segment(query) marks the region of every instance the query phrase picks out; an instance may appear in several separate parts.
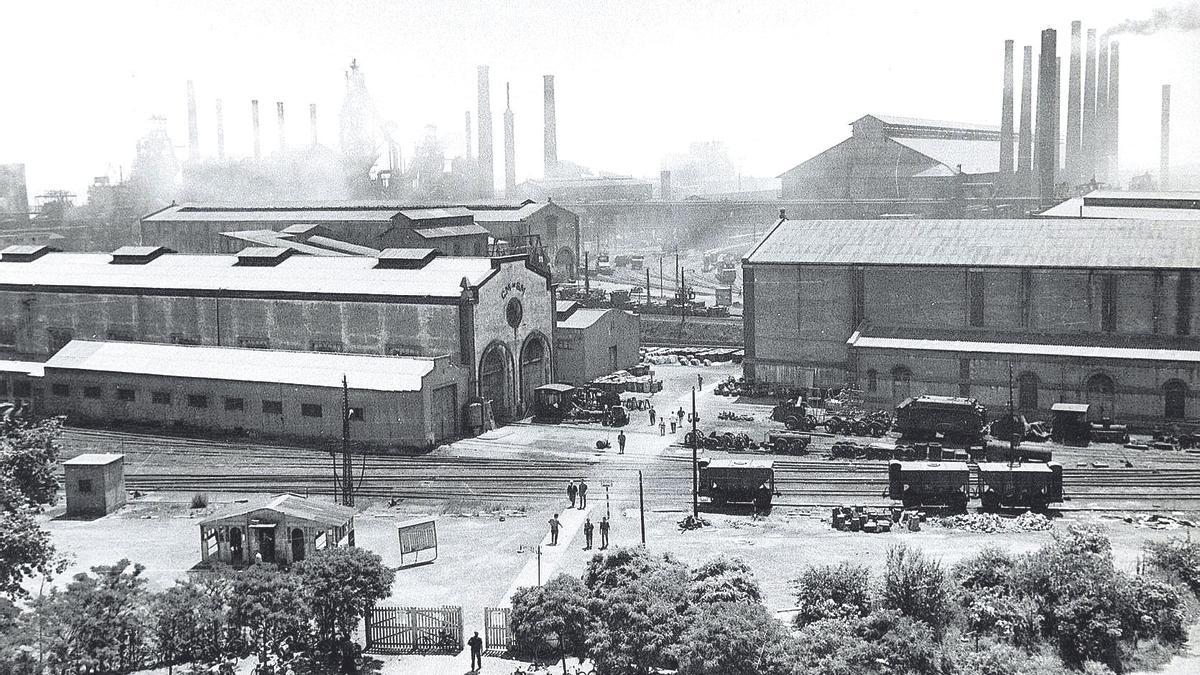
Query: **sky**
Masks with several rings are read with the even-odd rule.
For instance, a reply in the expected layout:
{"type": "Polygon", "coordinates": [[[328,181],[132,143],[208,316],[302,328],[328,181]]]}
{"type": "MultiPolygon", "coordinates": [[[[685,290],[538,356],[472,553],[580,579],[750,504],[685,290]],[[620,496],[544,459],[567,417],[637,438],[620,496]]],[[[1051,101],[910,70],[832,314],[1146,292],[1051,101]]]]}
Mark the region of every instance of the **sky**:
{"type": "MultiPolygon", "coordinates": [[[[1004,39],[1018,43],[1037,46],[1041,28],[1059,29],[1059,54],[1069,55],[1071,19],[1098,29],[1150,14],[1156,2],[1085,0],[974,2],[958,0],[711,1],[597,0],[593,2],[392,0],[121,0],[117,2],[8,0],[0,27],[4,105],[0,105],[0,163],[25,162],[31,196],[58,187],[82,194],[94,176],[128,174],[137,142],[152,115],[164,115],[181,160],[187,153],[185,82],[194,79],[198,99],[201,152],[215,155],[214,99],[224,99],[227,154],[251,155],[250,98],[261,99],[265,150],[277,146],[274,101],[285,101],[290,144],[308,139],[308,104],[318,104],[320,142],[335,147],[346,67],[357,58],[381,116],[392,123],[406,159],[427,124],[436,124],[450,156],[462,153],[464,110],[476,112],[476,66],[490,65],[497,183],[502,186],[502,121],[504,83],[511,82],[516,134],[518,181],[542,174],[542,74],[556,75],[559,158],[613,173],[655,177],[665,154],[684,151],[691,141],[723,140],[744,176],[775,176],[849,135],[848,122],[870,112],[999,125],[1004,39]]],[[[1200,32],[1167,31],[1148,36],[1121,36],[1121,168],[1158,168],[1160,86],[1172,83],[1172,154],[1176,164],[1200,161],[1200,32]]]]}

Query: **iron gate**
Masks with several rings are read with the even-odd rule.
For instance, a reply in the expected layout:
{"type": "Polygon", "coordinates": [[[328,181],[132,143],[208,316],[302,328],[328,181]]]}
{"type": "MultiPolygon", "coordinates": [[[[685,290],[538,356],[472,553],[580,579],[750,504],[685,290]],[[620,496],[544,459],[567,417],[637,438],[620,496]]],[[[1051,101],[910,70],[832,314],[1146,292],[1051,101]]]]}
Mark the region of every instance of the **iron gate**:
{"type": "Polygon", "coordinates": [[[512,646],[511,617],[511,607],[484,607],[484,624],[485,628],[484,645],[484,650],[490,654],[502,654],[508,652],[512,646]]]}
{"type": "Polygon", "coordinates": [[[457,654],[463,650],[463,627],[462,608],[456,605],[430,608],[400,607],[376,607],[371,610],[365,627],[366,651],[384,654],[457,654]]]}

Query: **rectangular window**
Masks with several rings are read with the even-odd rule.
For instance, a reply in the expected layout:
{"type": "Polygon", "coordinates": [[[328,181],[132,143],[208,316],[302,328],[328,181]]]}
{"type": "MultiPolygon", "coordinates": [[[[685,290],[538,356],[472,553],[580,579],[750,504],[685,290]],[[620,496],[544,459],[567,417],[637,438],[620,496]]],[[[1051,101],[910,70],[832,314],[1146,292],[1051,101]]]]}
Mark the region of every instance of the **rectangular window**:
{"type": "Polygon", "coordinates": [[[968,272],[969,318],[969,325],[973,327],[984,327],[984,307],[985,285],[984,272],[968,272]]]}
{"type": "Polygon", "coordinates": [[[51,385],[51,394],[56,397],[65,398],[70,396],[70,385],[63,383],[55,383],[51,385]]]}
{"type": "Polygon", "coordinates": [[[402,343],[387,343],[385,347],[385,354],[389,356],[420,356],[421,352],[418,346],[402,343]]]}
{"type": "Polygon", "coordinates": [[[7,326],[2,326],[0,329],[0,346],[12,347],[16,345],[16,331],[13,327],[7,326]]]}
{"type": "Polygon", "coordinates": [[[962,397],[970,397],[971,364],[971,360],[966,358],[961,358],[959,361],[959,395],[962,397]]]}
{"type": "Polygon", "coordinates": [[[117,400],[125,402],[134,402],[136,399],[136,394],[134,389],[128,388],[119,388],[116,389],[116,394],[117,400]]]}
{"type": "Polygon", "coordinates": [[[343,344],[341,341],[329,340],[313,340],[310,344],[310,350],[317,352],[343,352],[343,344]]]}
{"type": "Polygon", "coordinates": [[[83,397],[90,399],[98,399],[102,398],[102,388],[98,386],[85,386],[83,389],[83,397]]]}
{"type": "Polygon", "coordinates": [[[52,327],[47,329],[48,346],[50,352],[56,352],[68,343],[73,339],[73,332],[71,328],[52,327]]]}
{"type": "Polygon", "coordinates": [[[1115,332],[1117,328],[1117,275],[1104,275],[1101,279],[1101,329],[1105,332],[1115,332]]]}
{"type": "Polygon", "coordinates": [[[323,416],[322,406],[318,404],[301,404],[301,412],[302,416],[319,418],[323,416]]]}
{"type": "Polygon", "coordinates": [[[1176,334],[1183,336],[1190,335],[1190,330],[1193,300],[1193,288],[1191,271],[1180,271],[1176,299],[1176,334]]]}
{"type": "Polygon", "coordinates": [[[93,483],[91,479],[79,479],[77,482],[78,492],[82,494],[88,494],[92,493],[93,489],[93,483]]]}
{"type": "Polygon", "coordinates": [[[361,422],[365,421],[365,408],[361,406],[357,406],[348,408],[348,417],[349,421],[361,422]]]}
{"type": "Polygon", "coordinates": [[[151,403],[159,405],[170,405],[172,401],[172,396],[170,392],[162,391],[153,391],[151,397],[151,403]]]}
{"type": "Polygon", "coordinates": [[[187,396],[187,403],[188,407],[197,408],[208,408],[208,395],[203,395],[191,394],[187,396]]]}
{"type": "Polygon", "coordinates": [[[269,349],[270,342],[268,338],[256,336],[238,336],[238,346],[242,348],[269,349]]]}
{"type": "Polygon", "coordinates": [[[223,402],[225,411],[235,411],[240,412],[244,410],[244,399],[237,397],[224,397],[223,402]]]}
{"type": "Polygon", "coordinates": [[[1020,324],[1022,328],[1030,328],[1032,324],[1032,304],[1033,282],[1032,271],[1024,268],[1020,273],[1020,279],[1018,293],[1018,298],[1020,314],[1020,324]]]}
{"type": "Polygon", "coordinates": [[[566,351],[571,351],[573,348],[573,341],[569,339],[563,338],[557,338],[555,341],[555,348],[566,351]]]}
{"type": "Polygon", "coordinates": [[[265,414],[272,414],[279,415],[283,413],[282,402],[278,400],[262,400],[262,412],[265,414]]]}

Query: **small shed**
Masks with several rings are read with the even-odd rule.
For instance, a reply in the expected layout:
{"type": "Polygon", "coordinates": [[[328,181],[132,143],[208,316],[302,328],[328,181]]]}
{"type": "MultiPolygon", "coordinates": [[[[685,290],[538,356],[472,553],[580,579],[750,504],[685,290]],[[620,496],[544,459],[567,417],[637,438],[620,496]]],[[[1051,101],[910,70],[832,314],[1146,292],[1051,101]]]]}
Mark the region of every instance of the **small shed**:
{"type": "Polygon", "coordinates": [[[103,516],[123,506],[126,500],[123,462],[124,454],[83,454],[63,462],[64,467],[67,517],[94,517],[103,516]]]}
{"type": "Polygon", "coordinates": [[[238,566],[248,565],[261,557],[261,561],[286,565],[303,560],[309,553],[333,547],[354,545],[354,508],[306,498],[295,494],[287,493],[236,504],[218,512],[200,522],[202,564],[223,563],[238,566]]]}

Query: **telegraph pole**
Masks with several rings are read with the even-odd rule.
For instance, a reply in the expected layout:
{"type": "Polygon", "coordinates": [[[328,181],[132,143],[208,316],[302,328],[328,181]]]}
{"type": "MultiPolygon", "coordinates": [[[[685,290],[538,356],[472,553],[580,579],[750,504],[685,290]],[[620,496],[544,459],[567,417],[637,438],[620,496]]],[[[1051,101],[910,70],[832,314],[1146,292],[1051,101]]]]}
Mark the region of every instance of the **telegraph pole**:
{"type": "Polygon", "coordinates": [[[645,518],[643,477],[642,472],[643,471],[639,470],[639,503],[640,519],[641,541],[642,546],[645,547],[646,543],[645,518]]]}
{"type": "Polygon", "coordinates": [[[354,506],[352,462],[350,454],[350,412],[347,377],[344,373],[343,381],[342,420],[343,424],[342,435],[342,470],[343,476],[342,501],[343,505],[354,506]]]}
{"type": "Polygon", "coordinates": [[[696,390],[694,386],[692,389],[692,462],[693,484],[692,488],[693,514],[693,518],[698,518],[698,440],[696,404],[696,390]]]}

